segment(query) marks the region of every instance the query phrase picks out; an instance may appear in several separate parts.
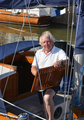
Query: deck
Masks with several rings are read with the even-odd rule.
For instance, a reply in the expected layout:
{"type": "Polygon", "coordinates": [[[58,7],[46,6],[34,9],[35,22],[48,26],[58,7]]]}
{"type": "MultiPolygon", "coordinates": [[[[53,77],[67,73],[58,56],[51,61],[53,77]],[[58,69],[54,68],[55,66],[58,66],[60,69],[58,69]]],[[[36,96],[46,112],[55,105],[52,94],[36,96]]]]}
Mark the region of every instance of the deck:
{"type": "MultiPolygon", "coordinates": [[[[13,103],[17,106],[18,106],[23,109],[31,113],[41,117],[43,118],[43,115],[40,103],[38,97],[38,96],[36,93],[35,95],[28,97],[22,100],[20,100],[16,102],[13,103]]],[[[64,105],[65,107],[64,100],[64,95],[62,94],[57,94],[54,99],[55,103],[55,108],[60,106],[64,109],[65,108],[64,105]]],[[[22,113],[26,113],[25,112],[16,108],[12,107],[9,105],[7,105],[6,108],[6,110],[16,115],[18,115],[22,113]]],[[[29,115],[30,120],[38,120],[39,119],[40,120],[40,118],[39,118],[35,116],[29,115]]],[[[69,110],[69,106],[71,101],[71,97],[69,94],[68,98],[68,102],[67,102],[68,104],[67,109],[68,107],[67,113],[69,110]]],[[[71,120],[70,116],[71,118],[71,114],[69,114],[67,115],[69,119],[67,120],[71,120]]],[[[80,120],[84,120],[84,118],[80,118],[80,120]]],[[[84,92],[83,93],[84,95],[84,92]]],[[[67,97],[66,98],[67,100],[67,97]]]]}
{"type": "MultiPolygon", "coordinates": [[[[38,96],[36,93],[35,95],[28,97],[22,100],[20,100],[16,102],[13,103],[17,106],[18,106],[23,109],[33,114],[43,117],[43,116],[40,103],[38,97],[38,96]]],[[[26,113],[25,112],[16,108],[9,105],[7,105],[6,108],[6,110],[16,115],[18,115],[22,113],[26,113]]],[[[34,116],[30,115],[29,115],[30,120],[37,120],[39,119],[34,116]]]]}

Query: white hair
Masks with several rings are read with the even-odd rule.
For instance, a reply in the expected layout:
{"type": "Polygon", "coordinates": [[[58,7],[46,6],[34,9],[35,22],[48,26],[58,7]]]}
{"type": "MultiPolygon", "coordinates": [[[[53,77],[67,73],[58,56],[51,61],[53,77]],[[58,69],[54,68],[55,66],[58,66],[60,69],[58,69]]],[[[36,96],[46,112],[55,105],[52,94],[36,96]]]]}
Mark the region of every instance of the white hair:
{"type": "Polygon", "coordinates": [[[45,33],[44,31],[40,37],[40,41],[39,42],[41,46],[42,44],[42,37],[44,36],[45,37],[49,37],[51,41],[53,41],[54,43],[55,39],[52,34],[48,31],[45,31],[45,33]]]}

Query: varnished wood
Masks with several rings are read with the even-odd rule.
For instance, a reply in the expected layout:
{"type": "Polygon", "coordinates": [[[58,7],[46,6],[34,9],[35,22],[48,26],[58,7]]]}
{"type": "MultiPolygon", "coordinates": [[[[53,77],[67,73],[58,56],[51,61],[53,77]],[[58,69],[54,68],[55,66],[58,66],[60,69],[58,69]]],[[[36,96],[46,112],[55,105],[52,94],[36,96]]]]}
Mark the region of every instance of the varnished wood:
{"type": "Polygon", "coordinates": [[[6,100],[11,102],[16,100],[16,98],[18,95],[18,84],[17,73],[14,74],[1,80],[0,81],[0,88],[3,96],[3,93],[6,83],[7,82],[7,84],[4,94],[3,98],[6,99],[6,100]],[[8,83],[7,81],[8,80],[8,83]]]}
{"type": "Polygon", "coordinates": [[[3,9],[1,9],[0,12],[0,21],[3,22],[17,23],[23,23],[24,21],[25,24],[29,24],[30,23],[32,25],[45,25],[50,24],[50,16],[44,16],[38,17],[40,16],[34,15],[33,16],[26,14],[28,13],[21,13],[23,12],[15,14],[10,11],[6,11],[3,9]]]}
{"type": "Polygon", "coordinates": [[[83,108],[80,108],[76,106],[74,106],[74,109],[73,116],[76,120],[77,119],[84,117],[84,108],[82,105],[83,108]]]}
{"type": "MultiPolygon", "coordinates": [[[[12,117],[8,117],[4,116],[6,115],[0,114],[0,120],[9,120],[7,119],[14,120],[19,120],[17,119],[12,117]]],[[[6,114],[17,117],[19,116],[13,114],[9,112],[6,114]]]]}
{"type": "Polygon", "coordinates": [[[23,51],[25,52],[21,52],[20,54],[26,56],[34,56],[35,54],[35,52],[33,51],[23,51]]]}
{"type": "Polygon", "coordinates": [[[4,78],[0,81],[0,87],[3,95],[3,93],[4,89],[7,79],[8,81],[5,92],[4,96],[3,96],[4,98],[5,99],[11,102],[13,102],[26,97],[31,96],[31,95],[37,93],[35,92],[32,93],[30,92],[34,76],[33,78],[33,76],[31,72],[31,66],[33,59],[34,58],[30,56],[34,56],[34,52],[32,50],[31,52],[25,51],[27,52],[17,53],[15,56],[15,57],[12,67],[11,67],[11,63],[13,58],[13,55],[11,55],[4,59],[4,65],[2,60],[0,63],[0,65],[5,66],[3,67],[12,68],[14,70],[16,70],[16,73],[10,76],[8,76],[4,78]],[[22,91],[24,92],[19,92],[22,91]]]}
{"type": "Polygon", "coordinates": [[[17,67],[13,65],[9,65],[1,63],[0,62],[0,66],[1,66],[11,69],[15,71],[17,70],[17,67]]]}
{"type": "Polygon", "coordinates": [[[26,60],[24,61],[28,61],[31,65],[33,63],[34,57],[25,56],[25,58],[26,60]]]}
{"type": "MultiPolygon", "coordinates": [[[[15,55],[11,55],[7,57],[4,59],[4,64],[11,64],[12,60],[14,56],[15,55]]],[[[20,61],[21,60],[23,56],[20,54],[16,54],[14,60],[14,62],[20,61]]],[[[3,63],[3,60],[1,60],[0,63],[3,63]]]]}
{"type": "MultiPolygon", "coordinates": [[[[56,68],[53,66],[50,67],[39,69],[40,77],[42,88],[43,89],[44,89],[55,86],[59,86],[60,83],[64,74],[65,74],[65,68],[62,67],[56,68]]],[[[34,79],[33,84],[31,90],[31,92],[34,91],[42,90],[41,89],[39,78],[38,73],[37,73],[34,79]]]]}

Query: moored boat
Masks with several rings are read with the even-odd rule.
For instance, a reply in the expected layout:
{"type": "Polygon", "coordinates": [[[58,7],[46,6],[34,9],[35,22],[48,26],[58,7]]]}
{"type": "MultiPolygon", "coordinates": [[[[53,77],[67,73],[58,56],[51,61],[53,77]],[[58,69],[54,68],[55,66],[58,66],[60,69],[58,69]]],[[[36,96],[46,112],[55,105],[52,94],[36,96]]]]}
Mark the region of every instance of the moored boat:
{"type": "Polygon", "coordinates": [[[33,26],[49,26],[50,24],[50,9],[48,8],[36,8],[32,9],[28,9],[30,10],[22,9],[0,9],[0,14],[1,18],[0,16],[0,22],[7,23],[19,24],[23,24],[24,23],[26,25],[31,24],[33,26]]]}

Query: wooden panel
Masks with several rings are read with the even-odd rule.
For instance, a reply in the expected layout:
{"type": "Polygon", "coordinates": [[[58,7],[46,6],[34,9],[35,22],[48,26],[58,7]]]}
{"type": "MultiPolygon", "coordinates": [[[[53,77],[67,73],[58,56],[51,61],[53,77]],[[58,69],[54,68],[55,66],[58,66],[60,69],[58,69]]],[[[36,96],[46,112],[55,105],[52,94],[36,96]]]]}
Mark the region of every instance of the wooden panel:
{"type": "Polygon", "coordinates": [[[17,74],[12,74],[14,75],[9,76],[9,78],[7,77],[1,80],[0,83],[0,87],[2,92],[2,96],[3,94],[3,92],[6,84],[7,78],[8,80],[8,81],[5,92],[4,96],[3,96],[4,98],[5,99],[11,102],[15,100],[18,94],[18,85],[17,74]]]}
{"type": "Polygon", "coordinates": [[[20,54],[26,56],[34,56],[35,54],[35,52],[33,51],[23,51],[25,52],[21,52],[20,54]]]}
{"type": "Polygon", "coordinates": [[[0,17],[0,21],[2,21],[2,22],[23,23],[23,21],[25,22],[25,24],[29,24],[30,23],[30,24],[34,24],[34,25],[46,25],[46,24],[50,24],[50,16],[46,16],[46,15],[45,16],[40,16],[40,17],[36,15],[31,16],[31,15],[25,13],[13,14],[12,12],[9,11],[5,11],[5,10],[0,10],[1,13],[0,14],[1,17],[0,17]],[[25,18],[25,21],[24,21],[25,18]],[[28,18],[30,18],[28,19],[28,18]],[[28,17],[29,16],[29,17],[28,17]]]}
{"type": "MultiPolygon", "coordinates": [[[[10,117],[6,117],[4,114],[3,116],[0,112],[0,120],[18,120],[18,119],[10,117]]],[[[7,114],[12,116],[19,117],[9,112],[7,114]]]]}
{"type": "MultiPolygon", "coordinates": [[[[14,56],[15,55],[11,55],[9,56],[4,59],[4,63],[7,63],[5,64],[10,63],[11,63],[14,56]]],[[[22,56],[23,55],[17,54],[15,56],[14,62],[21,60],[22,56]]],[[[3,59],[2,61],[0,61],[1,62],[3,63],[3,59]]]]}
{"type": "Polygon", "coordinates": [[[73,117],[77,119],[84,117],[84,106],[83,105],[81,106],[77,107],[79,106],[74,106],[74,108],[73,117]]]}
{"type": "Polygon", "coordinates": [[[18,93],[20,94],[18,95],[23,94],[27,92],[30,92],[34,78],[34,77],[31,72],[31,63],[30,65],[27,61],[27,63],[23,62],[21,63],[19,63],[18,70],[18,88],[19,86],[18,90],[19,89],[18,93]]]}
{"type": "Polygon", "coordinates": [[[29,62],[31,65],[33,63],[34,57],[25,56],[25,62],[29,62]]]}
{"type": "MultiPolygon", "coordinates": [[[[41,80],[42,88],[43,89],[44,89],[54,86],[59,86],[60,83],[62,78],[65,73],[65,69],[62,67],[56,68],[52,66],[50,67],[44,68],[39,70],[41,80]]],[[[33,84],[31,89],[31,93],[33,91],[37,91],[41,89],[40,86],[39,78],[38,73],[37,73],[34,79],[33,84]]]]}
{"type": "Polygon", "coordinates": [[[11,69],[15,71],[17,70],[17,67],[15,66],[6,64],[0,63],[0,67],[1,66],[11,69]]]}
{"type": "Polygon", "coordinates": [[[26,14],[27,16],[24,17],[24,15],[17,14],[17,15],[10,13],[12,14],[4,14],[0,13],[0,17],[1,15],[0,20],[1,21],[6,22],[19,23],[23,23],[23,21],[26,23],[24,24],[29,24],[30,21],[30,24],[34,24],[38,25],[38,23],[39,17],[32,16],[34,17],[30,16],[29,15],[29,20],[28,18],[28,14],[26,14]],[[23,20],[25,19],[25,21],[23,20]]]}

